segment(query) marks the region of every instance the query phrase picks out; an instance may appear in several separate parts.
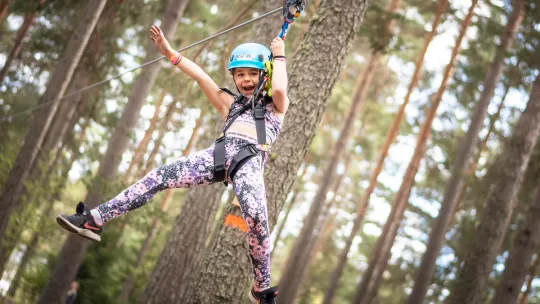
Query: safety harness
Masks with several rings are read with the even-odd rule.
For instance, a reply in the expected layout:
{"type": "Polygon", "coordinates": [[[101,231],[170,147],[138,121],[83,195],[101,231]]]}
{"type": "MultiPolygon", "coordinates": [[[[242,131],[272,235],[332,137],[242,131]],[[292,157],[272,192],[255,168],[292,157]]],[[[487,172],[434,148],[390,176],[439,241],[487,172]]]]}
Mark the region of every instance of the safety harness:
{"type": "Polygon", "coordinates": [[[260,154],[260,151],[267,152],[265,119],[266,105],[272,102],[272,98],[265,94],[256,94],[249,99],[241,94],[237,95],[225,88],[221,88],[221,90],[235,97],[234,103],[244,105],[238,111],[231,116],[230,112],[227,118],[227,122],[224,127],[222,133],[215,143],[214,160],[214,176],[216,181],[223,181],[225,185],[228,185],[227,180],[227,176],[233,179],[237,171],[250,159],[260,154]],[[225,165],[226,160],[225,151],[225,142],[226,132],[237,118],[250,108],[253,110],[253,116],[255,123],[258,145],[251,144],[242,149],[233,158],[227,172],[225,165]]]}

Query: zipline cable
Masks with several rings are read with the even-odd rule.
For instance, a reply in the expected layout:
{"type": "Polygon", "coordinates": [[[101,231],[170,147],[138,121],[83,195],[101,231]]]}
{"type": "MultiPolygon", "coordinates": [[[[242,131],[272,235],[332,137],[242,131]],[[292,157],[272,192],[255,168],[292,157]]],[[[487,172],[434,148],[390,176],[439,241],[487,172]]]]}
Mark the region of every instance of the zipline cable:
{"type": "MultiPolygon", "coordinates": [[[[167,57],[166,56],[162,56],[133,68],[125,71],[117,75],[93,84],[76,91],[50,101],[41,103],[41,104],[22,111],[2,118],[2,120],[8,120],[26,113],[31,112],[43,107],[64,99],[78,94],[111,81],[120,77],[126,74],[154,63],[167,57]]],[[[178,52],[181,52],[218,37],[239,28],[254,22],[278,12],[282,11],[284,9],[281,7],[273,10],[264,14],[242,23],[220,32],[194,43],[184,47],[178,50],[178,52]]]]}

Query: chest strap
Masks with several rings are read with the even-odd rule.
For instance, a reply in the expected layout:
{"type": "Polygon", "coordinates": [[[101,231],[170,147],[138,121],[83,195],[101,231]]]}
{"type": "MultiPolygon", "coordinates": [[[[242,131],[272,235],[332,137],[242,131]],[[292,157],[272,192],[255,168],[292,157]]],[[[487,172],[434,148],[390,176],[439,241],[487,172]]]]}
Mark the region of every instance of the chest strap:
{"type": "Polygon", "coordinates": [[[254,102],[253,98],[247,101],[244,101],[245,97],[241,95],[236,95],[227,89],[223,88],[220,89],[235,97],[234,103],[238,103],[245,102],[240,110],[228,118],[221,135],[215,142],[214,157],[214,177],[216,182],[222,181],[227,186],[227,175],[232,179],[240,167],[253,157],[259,154],[259,148],[255,145],[249,145],[237,153],[232,160],[228,172],[225,169],[225,134],[226,132],[238,117],[250,108],[253,110],[253,117],[255,121],[255,125],[257,134],[257,140],[259,145],[266,145],[265,112],[267,102],[272,101],[265,97],[261,98],[261,102],[254,102]]]}

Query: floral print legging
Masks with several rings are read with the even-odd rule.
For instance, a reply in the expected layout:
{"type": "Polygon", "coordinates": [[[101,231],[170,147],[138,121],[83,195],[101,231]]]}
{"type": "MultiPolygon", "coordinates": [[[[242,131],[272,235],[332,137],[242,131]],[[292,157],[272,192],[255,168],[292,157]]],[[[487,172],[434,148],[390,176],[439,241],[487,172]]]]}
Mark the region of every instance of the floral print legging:
{"type": "MultiPolygon", "coordinates": [[[[127,212],[143,206],[159,191],[172,188],[189,188],[200,185],[207,185],[214,182],[214,144],[209,148],[180,158],[174,162],[157,168],[153,170],[140,180],[123,191],[113,199],[101,205],[96,208],[105,223],[127,212]]],[[[241,207],[242,213],[248,229],[247,234],[248,238],[249,252],[252,262],[256,288],[261,289],[270,287],[270,274],[269,233],[266,196],[263,175],[264,161],[261,156],[256,156],[247,161],[236,173],[234,178],[231,182],[241,207]]],[[[226,168],[228,168],[232,159],[241,149],[252,143],[244,139],[228,136],[225,140],[226,168]]]]}

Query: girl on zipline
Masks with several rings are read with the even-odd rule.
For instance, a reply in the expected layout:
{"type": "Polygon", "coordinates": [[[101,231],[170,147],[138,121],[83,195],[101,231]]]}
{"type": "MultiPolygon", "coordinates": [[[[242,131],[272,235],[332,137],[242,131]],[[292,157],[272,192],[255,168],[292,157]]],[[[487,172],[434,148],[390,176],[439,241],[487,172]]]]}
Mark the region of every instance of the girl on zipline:
{"type": "Polygon", "coordinates": [[[240,205],[247,228],[247,238],[253,269],[254,285],[249,296],[252,303],[275,303],[274,299],[277,295],[277,287],[270,288],[270,236],[264,180],[264,165],[268,158],[269,148],[279,135],[284,116],[290,103],[286,93],[287,81],[284,41],[278,37],[271,42],[271,52],[263,45],[252,43],[241,44],[234,49],[229,59],[228,68],[240,95],[236,95],[226,89],[220,89],[210,76],[203,71],[197,64],[184,57],[171,47],[158,26],[151,26],[150,37],[159,52],[169,58],[173,64],[197,82],[202,91],[225,120],[224,134],[209,148],[178,159],[174,162],[157,168],[110,200],[90,210],[81,202],[77,205],[76,214],[71,216],[61,215],[57,217],[57,221],[64,229],[95,241],[100,241],[103,224],[127,212],[143,206],[159,191],[172,188],[189,188],[200,185],[207,185],[219,181],[232,184],[240,205]],[[271,79],[264,79],[265,60],[273,56],[273,69],[271,79]],[[267,94],[261,93],[266,80],[271,81],[271,88],[267,94]]]}

